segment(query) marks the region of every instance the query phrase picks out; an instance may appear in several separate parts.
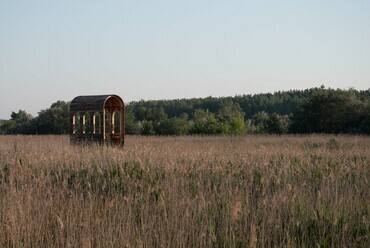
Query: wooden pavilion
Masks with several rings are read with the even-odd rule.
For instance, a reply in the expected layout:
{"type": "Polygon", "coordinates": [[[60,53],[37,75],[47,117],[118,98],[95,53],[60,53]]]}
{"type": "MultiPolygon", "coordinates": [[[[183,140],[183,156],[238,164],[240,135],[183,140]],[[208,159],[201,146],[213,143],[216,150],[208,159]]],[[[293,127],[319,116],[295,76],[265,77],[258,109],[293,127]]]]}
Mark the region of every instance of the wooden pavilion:
{"type": "Polygon", "coordinates": [[[114,145],[123,146],[124,144],[125,129],[124,120],[124,101],[117,95],[90,95],[86,96],[78,96],[71,101],[70,108],[70,122],[71,126],[70,135],[70,140],[72,144],[95,142],[106,145],[114,145]]]}

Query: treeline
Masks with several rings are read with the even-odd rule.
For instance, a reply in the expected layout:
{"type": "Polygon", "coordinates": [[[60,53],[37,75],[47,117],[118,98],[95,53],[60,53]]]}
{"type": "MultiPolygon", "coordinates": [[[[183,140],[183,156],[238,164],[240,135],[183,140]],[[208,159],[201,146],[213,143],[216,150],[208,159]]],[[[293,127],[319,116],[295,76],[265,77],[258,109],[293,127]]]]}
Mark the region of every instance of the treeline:
{"type": "MultiPolygon", "coordinates": [[[[176,135],[199,134],[211,135],[224,134],[238,135],[249,134],[274,134],[297,133],[333,133],[370,134],[370,90],[358,91],[354,89],[344,90],[327,89],[323,87],[299,91],[289,91],[251,95],[243,95],[232,97],[214,97],[187,99],[148,101],[131,102],[126,107],[126,133],[131,134],[154,135],[176,135]]],[[[11,119],[3,122],[0,127],[0,132],[4,134],[69,134],[68,102],[58,101],[49,108],[41,111],[36,118],[21,110],[11,113],[11,119]]]]}
{"type": "Polygon", "coordinates": [[[0,127],[0,133],[5,134],[65,134],[69,133],[69,107],[70,103],[63,101],[58,101],[53,103],[50,108],[43,110],[39,112],[37,117],[33,117],[32,115],[23,110],[19,110],[18,112],[11,112],[11,119],[3,121],[0,127]]]}

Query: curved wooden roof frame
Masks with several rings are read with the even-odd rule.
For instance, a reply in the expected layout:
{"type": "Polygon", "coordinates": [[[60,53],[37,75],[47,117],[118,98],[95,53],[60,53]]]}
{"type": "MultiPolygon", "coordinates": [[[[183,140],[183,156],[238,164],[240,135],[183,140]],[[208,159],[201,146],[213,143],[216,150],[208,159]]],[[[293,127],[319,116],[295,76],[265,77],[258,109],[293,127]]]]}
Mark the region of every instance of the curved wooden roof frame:
{"type": "Polygon", "coordinates": [[[111,94],[113,95],[96,95],[78,96],[73,99],[70,105],[70,122],[71,126],[70,135],[70,139],[73,144],[79,143],[96,142],[108,145],[115,145],[124,146],[125,127],[124,118],[125,120],[124,105],[123,99],[117,95],[111,94]],[[115,115],[119,112],[119,132],[115,132],[115,115]]]}

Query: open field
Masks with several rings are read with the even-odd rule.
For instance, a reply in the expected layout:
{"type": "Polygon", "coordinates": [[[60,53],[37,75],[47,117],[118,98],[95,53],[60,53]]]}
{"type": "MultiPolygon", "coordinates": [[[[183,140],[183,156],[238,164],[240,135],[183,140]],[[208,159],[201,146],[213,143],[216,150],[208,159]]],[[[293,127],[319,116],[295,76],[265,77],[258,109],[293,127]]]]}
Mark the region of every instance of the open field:
{"type": "Polygon", "coordinates": [[[300,136],[192,137],[127,137],[125,149],[96,147],[70,147],[68,136],[0,136],[0,247],[214,247],[362,247],[369,247],[370,241],[370,137],[352,136],[300,136]]]}

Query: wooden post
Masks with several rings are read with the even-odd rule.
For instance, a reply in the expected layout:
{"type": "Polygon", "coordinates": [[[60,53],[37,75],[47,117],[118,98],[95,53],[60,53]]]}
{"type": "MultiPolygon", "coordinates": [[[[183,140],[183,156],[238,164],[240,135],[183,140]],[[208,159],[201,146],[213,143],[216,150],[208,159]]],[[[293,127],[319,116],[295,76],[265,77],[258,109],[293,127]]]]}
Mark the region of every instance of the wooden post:
{"type": "Polygon", "coordinates": [[[85,132],[85,116],[83,112],[79,112],[80,118],[80,134],[84,134],[85,132]]]}
{"type": "Polygon", "coordinates": [[[115,114],[114,110],[115,109],[111,110],[110,111],[110,126],[111,128],[110,133],[113,134],[114,134],[114,112],[115,114]]]}
{"type": "Polygon", "coordinates": [[[105,135],[106,137],[105,130],[105,110],[104,108],[102,112],[100,112],[100,132],[102,136],[103,142],[104,145],[105,143],[105,139],[106,141],[105,135]]]}
{"type": "Polygon", "coordinates": [[[94,112],[89,112],[89,122],[90,134],[95,134],[95,127],[94,122],[95,124],[95,119],[94,112]]]}
{"type": "Polygon", "coordinates": [[[71,124],[70,128],[70,132],[71,134],[75,134],[76,130],[76,125],[75,121],[76,121],[75,113],[71,113],[70,116],[70,124],[71,124]]]}

